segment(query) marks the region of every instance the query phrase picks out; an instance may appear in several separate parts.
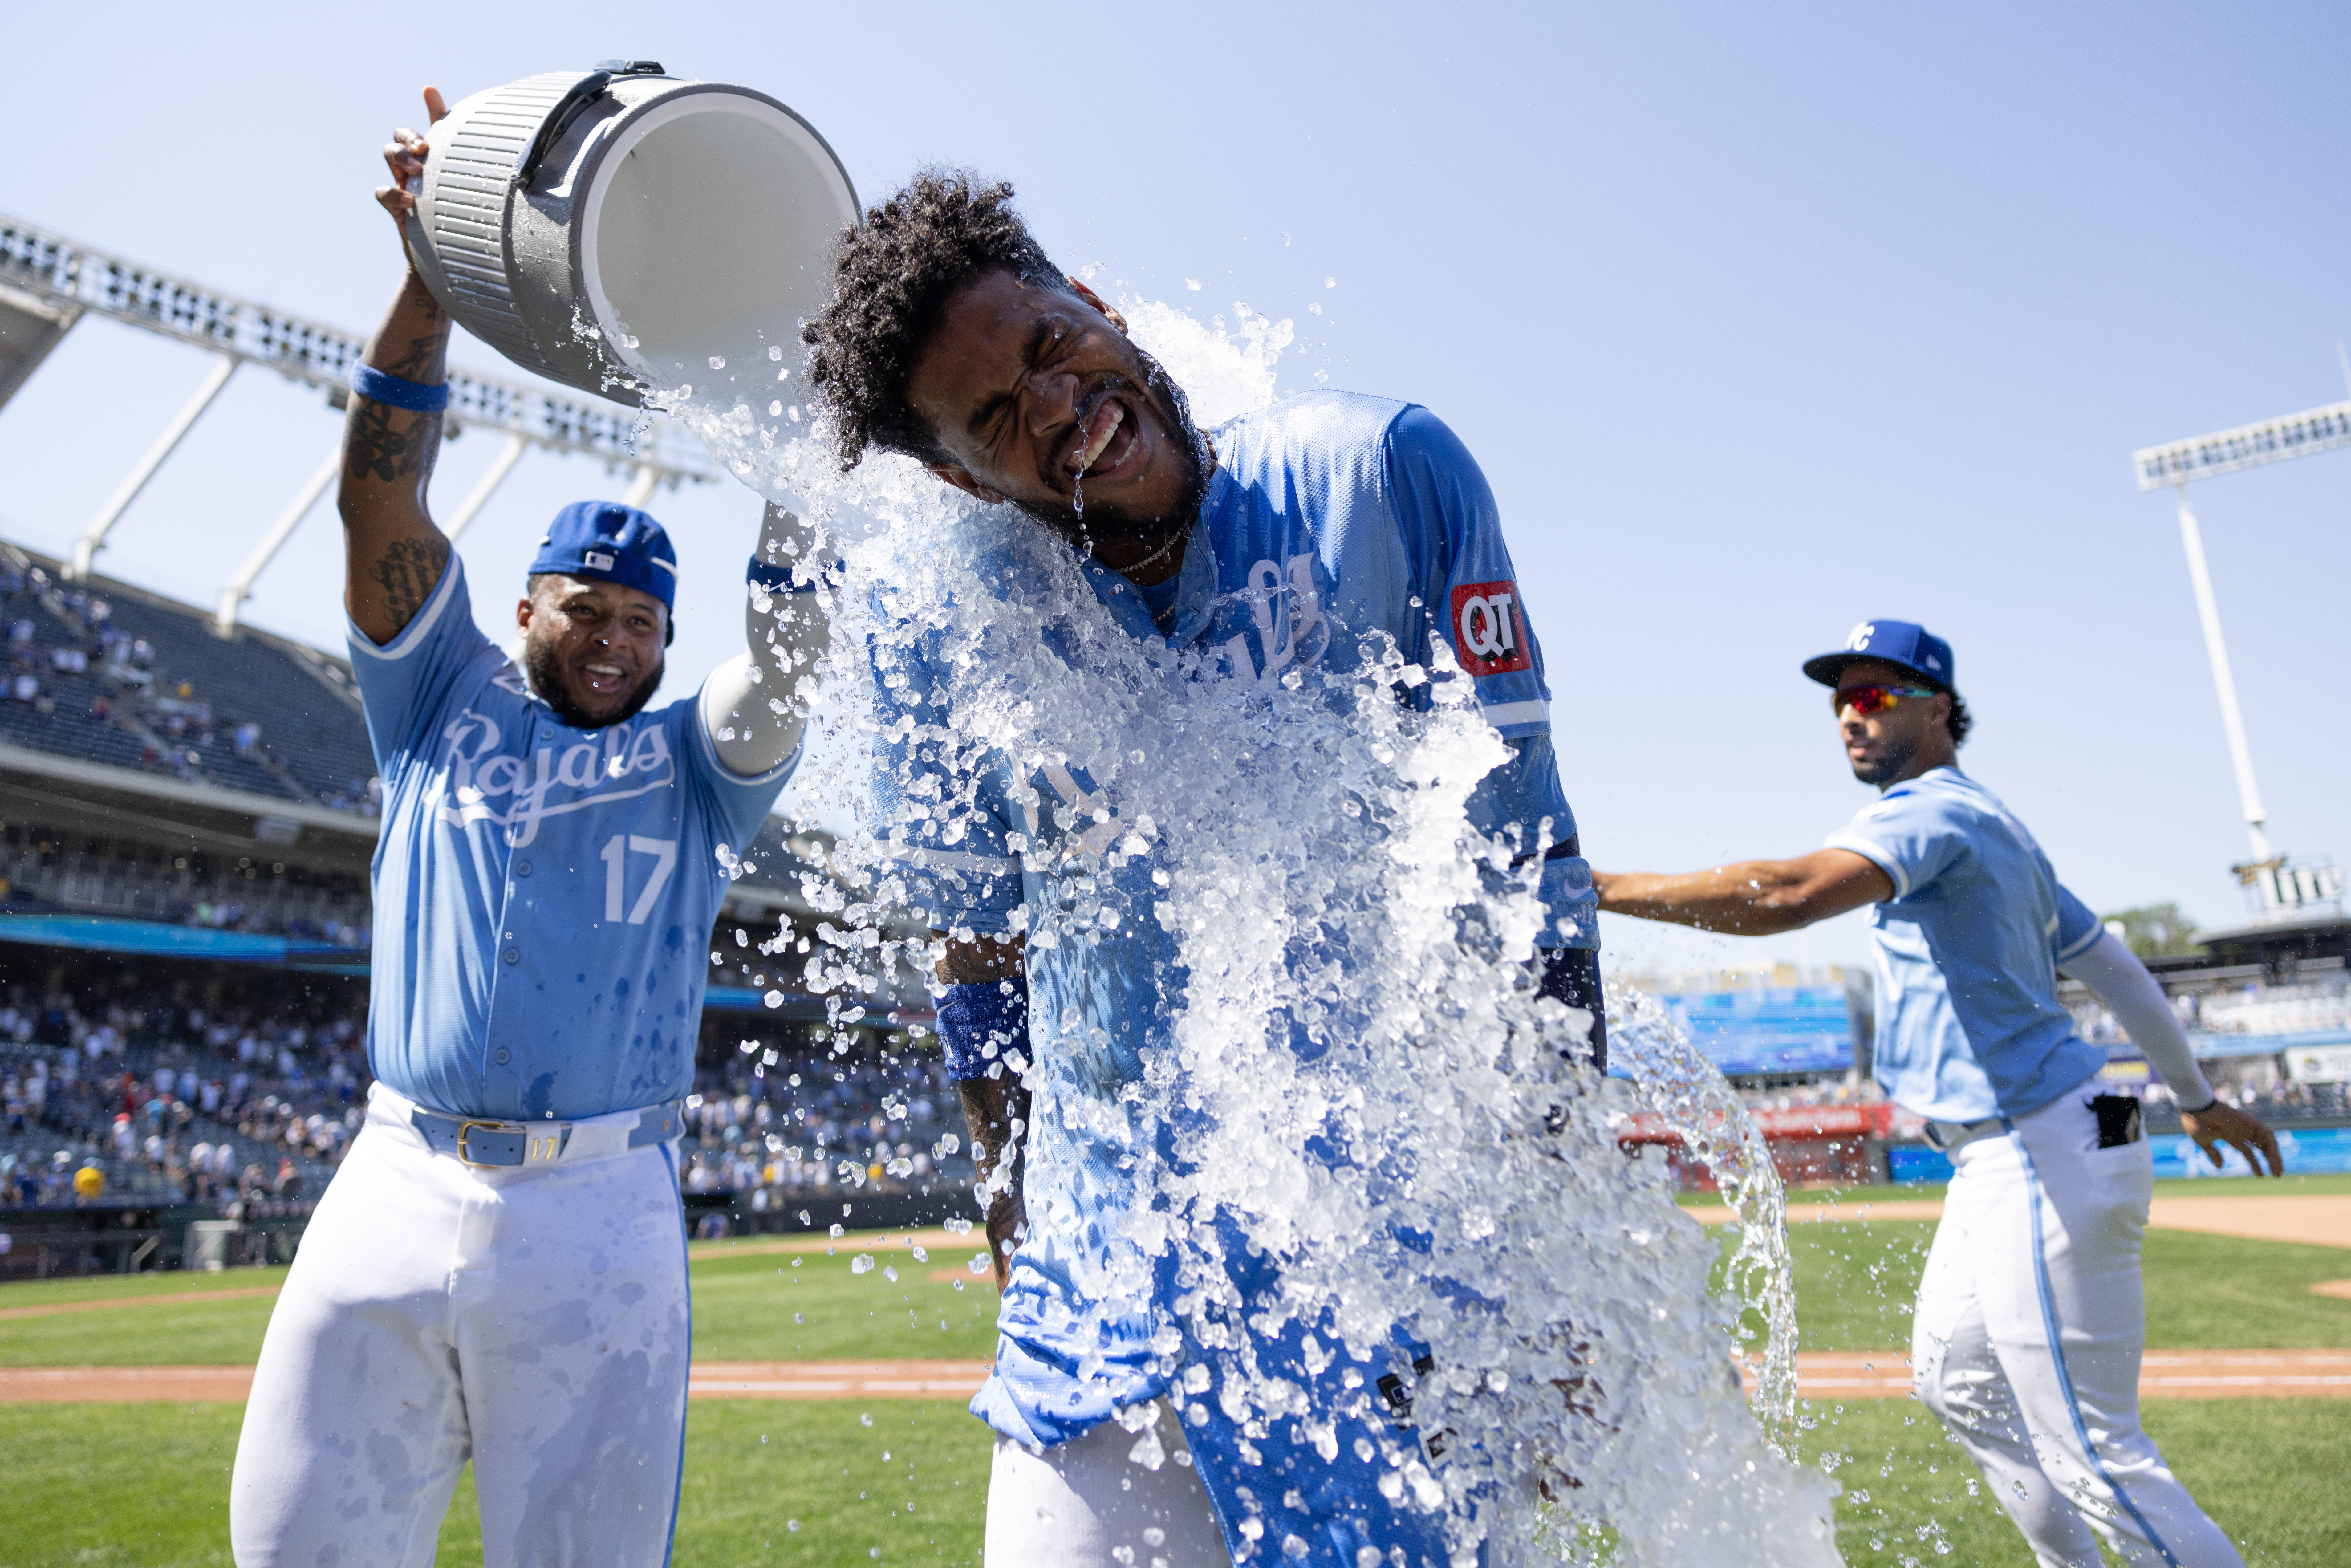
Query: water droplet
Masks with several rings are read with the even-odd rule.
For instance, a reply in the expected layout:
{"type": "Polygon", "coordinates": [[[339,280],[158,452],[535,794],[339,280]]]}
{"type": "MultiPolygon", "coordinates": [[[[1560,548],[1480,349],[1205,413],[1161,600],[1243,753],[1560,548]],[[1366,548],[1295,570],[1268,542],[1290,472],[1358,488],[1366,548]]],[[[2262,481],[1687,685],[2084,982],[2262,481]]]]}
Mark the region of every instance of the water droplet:
{"type": "Polygon", "coordinates": [[[708,367],[714,370],[723,369],[726,364],[725,357],[718,355],[710,355],[708,359],[708,367]]]}

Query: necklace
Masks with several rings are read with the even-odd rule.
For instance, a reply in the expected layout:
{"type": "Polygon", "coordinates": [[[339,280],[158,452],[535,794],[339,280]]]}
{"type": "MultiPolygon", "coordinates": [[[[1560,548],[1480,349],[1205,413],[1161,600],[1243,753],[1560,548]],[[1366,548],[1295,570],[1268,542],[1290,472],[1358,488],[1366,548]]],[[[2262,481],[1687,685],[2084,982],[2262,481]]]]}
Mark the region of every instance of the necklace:
{"type": "Polygon", "coordinates": [[[1188,536],[1190,530],[1188,525],[1179,525],[1163,544],[1149,555],[1123,568],[1116,569],[1122,576],[1132,578],[1135,571],[1148,568],[1164,558],[1188,536]]]}

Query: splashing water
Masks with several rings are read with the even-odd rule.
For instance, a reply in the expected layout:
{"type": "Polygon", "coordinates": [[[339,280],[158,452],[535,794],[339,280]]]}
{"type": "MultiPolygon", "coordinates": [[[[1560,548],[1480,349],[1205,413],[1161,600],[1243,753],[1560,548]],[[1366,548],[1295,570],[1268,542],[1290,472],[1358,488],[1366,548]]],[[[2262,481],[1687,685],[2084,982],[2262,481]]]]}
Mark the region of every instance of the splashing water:
{"type": "MultiPolygon", "coordinates": [[[[1137,1197],[1084,1283],[1092,1301],[1150,1303],[1156,1351],[1180,1377],[1167,1397],[1191,1429],[1221,1412],[1247,1459],[1266,1441],[1300,1442],[1335,1461],[1343,1431],[1388,1427],[1371,1380],[1401,1343],[1429,1346],[1404,1438],[1356,1446],[1393,1501],[1438,1518],[1454,1563],[1832,1563],[1828,1478],[1792,1464],[1769,1439],[1792,1421],[1793,1307],[1781,1191],[1761,1143],[1725,1083],[1646,996],[1612,990],[1611,1048],[1635,1081],[1600,1080],[1575,1060],[1590,1021],[1531,989],[1528,966],[1546,917],[1532,884],[1510,866],[1533,846],[1480,836],[1464,816],[1470,791],[1508,754],[1442,648],[1426,671],[1374,638],[1352,667],[1293,668],[1272,683],[1219,674],[1197,654],[1130,637],[1094,598],[1070,551],[1017,512],[975,507],[904,460],[877,456],[841,477],[817,436],[707,387],[663,400],[739,478],[807,517],[845,569],[820,594],[834,620],[833,649],[795,688],[832,739],[800,785],[859,805],[838,889],[810,883],[828,916],[805,976],[836,1015],[929,950],[889,936],[884,918],[909,895],[892,857],[917,838],[950,851],[970,832],[991,758],[1010,758],[1014,777],[1090,778],[1082,799],[1040,794],[1015,849],[1062,894],[1023,910],[1030,950],[1090,950],[1155,924],[1170,941],[1163,1019],[1114,1097],[1077,1092],[1115,1054],[1078,1019],[1040,1019],[1038,1061],[1019,1060],[1037,1108],[1128,1153],[1137,1197]],[[1726,1295],[1708,1291],[1716,1248],[1614,1140],[1625,1118],[1645,1110],[1667,1121],[1717,1173],[1746,1225],[1726,1295]],[[868,644],[884,684],[905,684],[917,639],[939,684],[892,735],[935,754],[946,788],[881,814],[866,801],[868,644]],[[1762,1313],[1756,1419],[1741,1393],[1730,1354],[1742,1305],[1762,1313]],[[1267,1349],[1280,1342],[1352,1400],[1354,1423],[1267,1349]],[[1256,1260],[1278,1264],[1265,1291],[1243,1284],[1256,1260]],[[1395,694],[1426,684],[1435,701],[1418,712],[1395,694]]],[[[1289,327],[1246,310],[1239,343],[1162,304],[1122,302],[1134,330],[1212,423],[1267,402],[1289,327]]],[[[1128,1411],[1137,1463],[1156,1462],[1148,1415],[1128,1411]]]]}

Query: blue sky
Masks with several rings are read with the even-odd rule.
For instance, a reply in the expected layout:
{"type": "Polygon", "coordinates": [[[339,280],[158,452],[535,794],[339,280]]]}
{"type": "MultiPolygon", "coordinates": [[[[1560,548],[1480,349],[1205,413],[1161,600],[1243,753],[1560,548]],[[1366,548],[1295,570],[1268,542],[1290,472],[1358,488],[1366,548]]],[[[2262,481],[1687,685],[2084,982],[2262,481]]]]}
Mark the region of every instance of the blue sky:
{"type": "MultiPolygon", "coordinates": [[[[1204,314],[1240,301],[1300,326],[1281,376],[1424,402],[1461,432],[1498,491],[1553,685],[1564,779],[1597,864],[1662,869],[1808,850],[1867,799],[1844,773],[1824,701],[1794,667],[1869,616],[1917,618],[1951,639],[1980,728],[1964,761],[2032,825],[2069,883],[2096,908],[2174,898],[2209,925],[2235,923],[2243,834],[2168,498],[2136,491],[2133,448],[2343,398],[2351,246],[2339,172],[2351,16],[2319,6],[1193,6],[978,15],[970,7],[674,6],[678,21],[599,5],[472,7],[445,31],[351,8],[215,6],[197,44],[183,25],[93,28],[55,10],[17,19],[16,122],[38,129],[0,172],[0,210],[228,290],[355,328],[372,322],[399,270],[373,152],[426,80],[457,95],[617,52],[773,92],[824,131],[869,201],[929,160],[1010,178],[1051,252],[1204,314]]],[[[2340,700],[2351,452],[2202,485],[2197,496],[2275,841],[2290,852],[2351,853],[2351,741],[2340,700]]],[[[204,372],[198,352],[89,321],[0,415],[0,535],[61,550],[204,372]]],[[[205,601],[337,438],[316,396],[246,371],[120,527],[103,570],[205,601]]],[[[529,457],[465,542],[478,601],[496,605],[554,507],[622,486],[589,464],[529,457]]],[[[252,620],[329,645],[338,642],[339,537],[323,505],[259,586],[252,620]]],[[[662,500],[685,559],[686,601],[730,604],[757,503],[714,488],[662,500]]],[[[1864,938],[1852,916],[1799,940],[1670,939],[1612,921],[1610,942],[1658,961],[1856,958],[1864,938]]],[[[726,653],[731,615],[686,619],[673,667],[692,677],[726,653]]],[[[451,446],[435,496],[448,508],[494,455],[478,438],[451,446]]],[[[461,363],[512,374],[486,347],[460,342],[461,363]]]]}

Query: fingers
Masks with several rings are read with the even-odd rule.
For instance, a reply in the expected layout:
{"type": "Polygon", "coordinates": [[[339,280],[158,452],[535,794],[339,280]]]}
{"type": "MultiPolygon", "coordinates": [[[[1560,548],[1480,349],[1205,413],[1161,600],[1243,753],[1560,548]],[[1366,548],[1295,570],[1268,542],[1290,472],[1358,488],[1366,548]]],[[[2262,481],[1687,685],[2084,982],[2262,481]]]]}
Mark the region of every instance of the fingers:
{"type": "Polygon", "coordinates": [[[2252,1149],[2257,1148],[2266,1155],[2270,1168],[2269,1173],[2273,1177],[2282,1177],[2283,1170],[2283,1159],[2273,1134],[2266,1125],[2260,1125],[2251,1138],[2251,1146],[2245,1151],[2248,1161],[2256,1175],[2261,1174],[2261,1162],[2253,1158],[2252,1149]]]}
{"type": "Polygon", "coordinates": [[[444,118],[448,111],[444,97],[436,87],[428,86],[423,89],[423,96],[430,121],[436,122],[444,118]]]}

